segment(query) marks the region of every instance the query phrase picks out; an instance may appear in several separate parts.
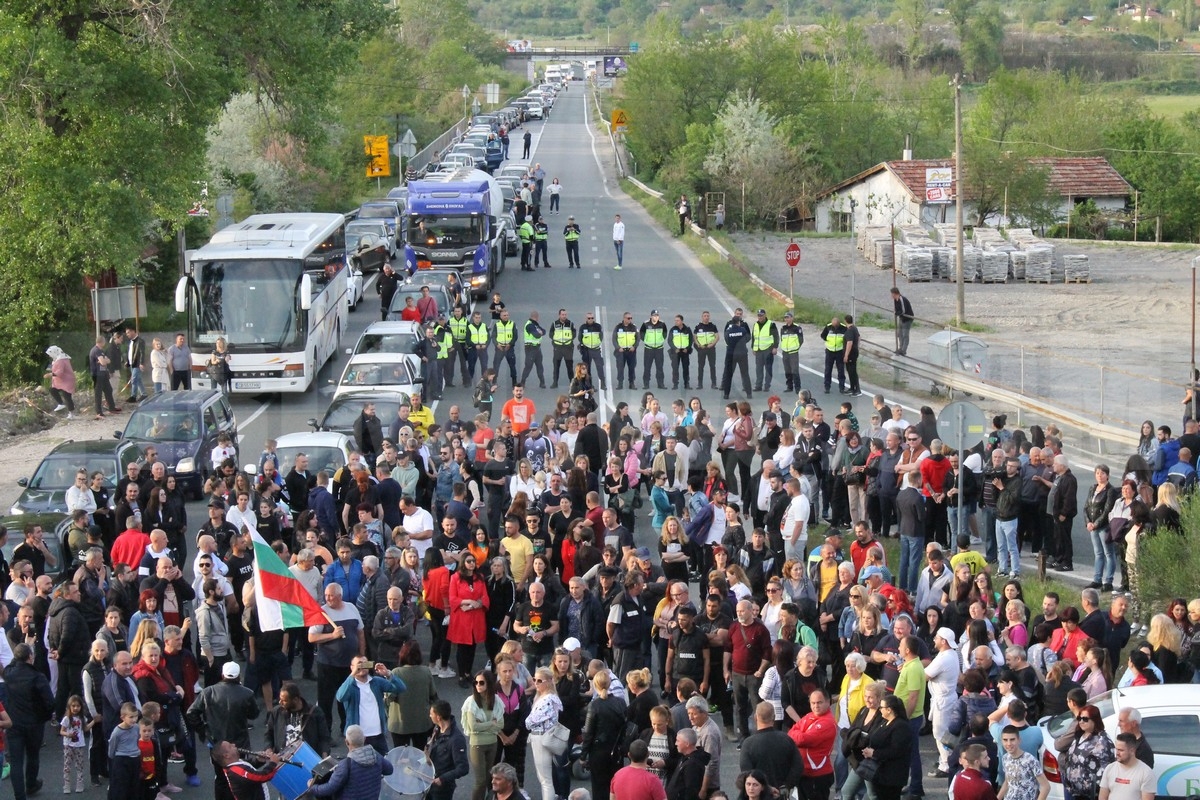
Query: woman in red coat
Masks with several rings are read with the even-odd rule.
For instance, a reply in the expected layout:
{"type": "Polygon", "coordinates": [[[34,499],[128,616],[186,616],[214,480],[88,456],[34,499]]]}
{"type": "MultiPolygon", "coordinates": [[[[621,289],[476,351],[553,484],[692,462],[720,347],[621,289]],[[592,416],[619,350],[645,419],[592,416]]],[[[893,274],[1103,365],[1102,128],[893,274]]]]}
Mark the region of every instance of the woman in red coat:
{"type": "Polygon", "coordinates": [[[475,557],[468,552],[463,558],[459,568],[450,579],[449,593],[450,599],[450,620],[447,635],[448,641],[457,645],[458,680],[461,687],[467,688],[470,684],[476,645],[486,640],[486,612],[489,602],[485,578],[477,573],[475,557]]]}

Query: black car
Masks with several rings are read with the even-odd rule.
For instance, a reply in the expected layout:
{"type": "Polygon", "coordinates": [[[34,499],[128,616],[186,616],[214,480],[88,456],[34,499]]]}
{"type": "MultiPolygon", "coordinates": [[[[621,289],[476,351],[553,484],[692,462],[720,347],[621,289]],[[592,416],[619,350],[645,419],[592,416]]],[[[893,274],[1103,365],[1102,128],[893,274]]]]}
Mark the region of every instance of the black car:
{"type": "Polygon", "coordinates": [[[132,442],[115,442],[102,440],[67,441],[57,446],[45,456],[31,477],[22,477],[17,482],[24,490],[18,499],[10,508],[10,515],[49,513],[65,514],[67,510],[65,498],[66,492],[74,483],[78,470],[83,467],[90,474],[100,470],[104,475],[104,485],[111,491],[125,473],[127,465],[141,458],[141,450],[132,442]]]}
{"type": "Polygon", "coordinates": [[[151,444],[155,446],[159,460],[165,463],[169,473],[176,476],[178,488],[195,499],[202,498],[204,483],[212,470],[212,456],[221,433],[229,434],[236,458],[238,436],[236,419],[228,398],[219,391],[210,389],[166,392],[147,400],[134,410],[124,431],[114,434],[120,439],[135,443],[142,449],[151,444]]]}

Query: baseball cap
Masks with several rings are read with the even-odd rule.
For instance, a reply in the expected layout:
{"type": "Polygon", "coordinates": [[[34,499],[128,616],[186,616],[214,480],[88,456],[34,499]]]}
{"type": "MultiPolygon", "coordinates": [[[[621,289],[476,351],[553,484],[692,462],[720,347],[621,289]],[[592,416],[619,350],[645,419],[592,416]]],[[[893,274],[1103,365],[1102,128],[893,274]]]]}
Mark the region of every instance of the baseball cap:
{"type": "Polygon", "coordinates": [[[792,311],[787,311],[783,314],[785,319],[789,319],[794,318],[794,315],[792,311]]]}
{"type": "Polygon", "coordinates": [[[617,567],[611,566],[604,566],[599,569],[599,575],[603,577],[615,577],[619,575],[620,571],[617,567]]]}
{"type": "Polygon", "coordinates": [[[955,634],[951,629],[944,627],[938,629],[934,637],[934,639],[942,638],[949,644],[951,648],[957,648],[957,638],[955,634]]]}
{"type": "Polygon", "coordinates": [[[757,310],[757,315],[764,316],[767,314],[766,310],[762,308],[761,308],[757,310]]]}
{"type": "Polygon", "coordinates": [[[650,313],[651,316],[656,316],[660,313],[658,309],[652,309],[650,313]]]}
{"type": "Polygon", "coordinates": [[[777,417],[775,413],[768,411],[763,414],[763,420],[769,422],[773,422],[777,421],[777,417]]]}
{"type": "Polygon", "coordinates": [[[649,559],[651,554],[649,548],[644,546],[636,548],[635,552],[635,556],[640,559],[649,559]]]}
{"type": "Polygon", "coordinates": [[[530,423],[529,428],[531,429],[540,428],[540,423],[535,421],[530,423]]]}
{"type": "Polygon", "coordinates": [[[862,579],[866,579],[872,577],[883,577],[883,572],[880,567],[873,565],[865,568],[862,573],[862,579]]]}
{"type": "Polygon", "coordinates": [[[226,504],[222,499],[218,498],[214,498],[208,503],[208,507],[213,508],[226,509],[226,504]]]}
{"type": "Polygon", "coordinates": [[[569,215],[568,218],[569,220],[573,220],[576,218],[572,215],[569,215]]]}
{"type": "Polygon", "coordinates": [[[241,672],[240,666],[235,661],[231,661],[222,666],[222,676],[226,679],[239,679],[241,672]]]}
{"type": "Polygon", "coordinates": [[[694,616],[698,614],[696,607],[690,602],[680,605],[677,609],[677,614],[685,614],[690,616],[694,616]]]}
{"type": "Polygon", "coordinates": [[[574,652],[581,649],[581,643],[576,637],[570,637],[563,642],[563,648],[569,652],[574,652]]]}

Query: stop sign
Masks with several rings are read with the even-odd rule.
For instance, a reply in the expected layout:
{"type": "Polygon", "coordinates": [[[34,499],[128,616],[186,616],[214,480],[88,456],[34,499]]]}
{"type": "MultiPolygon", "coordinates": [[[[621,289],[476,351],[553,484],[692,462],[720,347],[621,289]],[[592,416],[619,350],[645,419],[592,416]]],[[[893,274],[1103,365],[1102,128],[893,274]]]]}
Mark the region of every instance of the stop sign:
{"type": "Polygon", "coordinates": [[[787,246],[785,253],[786,262],[790,268],[794,268],[801,262],[801,249],[799,244],[792,242],[787,246]]]}

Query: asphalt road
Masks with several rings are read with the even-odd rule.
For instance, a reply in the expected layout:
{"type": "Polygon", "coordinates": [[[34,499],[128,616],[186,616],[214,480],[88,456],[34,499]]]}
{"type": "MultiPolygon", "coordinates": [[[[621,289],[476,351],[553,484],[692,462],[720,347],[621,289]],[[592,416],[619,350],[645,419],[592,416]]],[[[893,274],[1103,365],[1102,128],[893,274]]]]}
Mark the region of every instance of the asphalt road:
{"type": "MultiPolygon", "coordinates": [[[[547,326],[562,306],[578,326],[587,311],[594,312],[608,334],[627,310],[639,325],[657,307],[669,326],[673,315],[682,312],[690,325],[696,323],[702,310],[710,310],[719,328],[732,314],[732,301],[676,238],[656,225],[640,207],[602,177],[599,154],[607,140],[596,138],[586,123],[592,113],[585,109],[585,96],[578,83],[572,91],[560,94],[552,116],[544,123],[532,123],[535,141],[534,160],[543,163],[548,181],[557,176],[563,185],[561,214],[547,217],[551,228],[550,269],[523,273],[512,259],[497,285],[514,319],[523,322],[530,310],[537,308],[547,326]],[[581,270],[567,270],[561,231],[571,213],[582,227],[581,270]],[[613,217],[620,212],[626,225],[625,267],[617,272],[611,236],[613,217]]],[[[345,361],[344,354],[323,370],[317,385],[304,395],[270,399],[236,396],[234,405],[240,424],[242,461],[253,461],[267,438],[308,429],[307,420],[321,415],[345,361]]],[[[365,326],[379,317],[372,283],[367,290],[368,298],[352,316],[341,350],[351,347],[365,326]]],[[[57,738],[47,737],[42,766],[46,794],[58,793],[62,748],[57,738]]],[[[601,399],[602,418],[606,419],[615,402],[623,400],[638,408],[641,390],[614,391],[611,354],[605,359],[610,379],[601,399]]],[[[449,404],[458,404],[466,415],[471,414],[470,387],[449,388],[435,411],[441,420],[449,404]]],[[[721,758],[723,786],[730,788],[738,771],[738,752],[727,742],[721,758]]],[[[184,800],[212,796],[212,775],[207,763],[199,767],[203,785],[177,795],[184,800]]],[[[536,383],[526,390],[542,414],[553,408],[558,391],[537,388],[536,383]]],[[[454,680],[441,680],[438,688],[457,712],[466,693],[454,680]]],[[[697,393],[706,407],[719,412],[722,402],[719,393],[708,388],[697,393]]],[[[638,544],[652,545],[655,537],[642,517],[635,535],[638,544]]],[[[870,394],[854,399],[856,414],[864,421],[870,418],[870,394]]],[[[539,792],[531,758],[527,767],[526,789],[535,800],[539,792]]],[[[510,391],[507,373],[502,370],[497,408],[510,391]]],[[[263,744],[262,718],[251,734],[254,746],[263,744]]],[[[203,506],[195,502],[188,511],[196,521],[205,518],[203,506]]],[[[304,696],[315,701],[315,684],[301,680],[304,696]]],[[[804,361],[820,357],[811,336],[804,361]]],[[[460,783],[455,798],[469,797],[469,782],[460,783]]],[[[176,784],[182,784],[181,768],[172,766],[169,773],[176,784]]],[[[99,798],[103,789],[89,788],[84,797],[99,798]]],[[[927,791],[933,796],[941,786],[928,779],[927,791]]],[[[548,370],[553,364],[547,343],[544,356],[548,370]]],[[[659,391],[666,407],[675,394],[659,391]]],[[[777,391],[783,384],[781,367],[775,383],[777,391]]],[[[423,628],[418,636],[427,644],[429,635],[423,628]]],[[[816,385],[812,377],[805,377],[805,386],[816,385]]],[[[842,398],[832,395],[826,405],[842,398]]],[[[765,393],[754,399],[764,403],[765,393]]],[[[476,667],[482,666],[482,651],[476,667]]]]}

